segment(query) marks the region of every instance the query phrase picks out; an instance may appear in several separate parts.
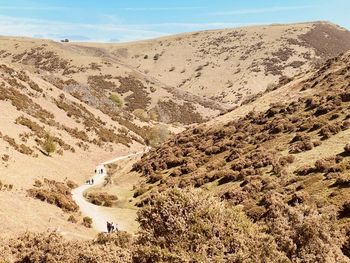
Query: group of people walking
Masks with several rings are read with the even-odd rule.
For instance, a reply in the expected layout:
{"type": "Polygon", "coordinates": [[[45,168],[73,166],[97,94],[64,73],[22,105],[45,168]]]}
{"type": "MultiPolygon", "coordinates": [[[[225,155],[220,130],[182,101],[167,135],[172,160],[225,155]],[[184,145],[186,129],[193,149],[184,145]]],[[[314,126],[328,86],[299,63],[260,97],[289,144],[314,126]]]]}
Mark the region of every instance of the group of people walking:
{"type": "Polygon", "coordinates": [[[93,178],[91,179],[86,181],[86,184],[93,185],[94,183],[94,179],[93,178]]]}
{"type": "Polygon", "coordinates": [[[97,168],[99,169],[95,169],[95,174],[104,174],[104,169],[102,168],[97,168]]]}
{"type": "Polygon", "coordinates": [[[115,232],[113,231],[118,231],[117,224],[115,226],[112,221],[111,223],[107,221],[107,229],[108,233],[115,232]]]}

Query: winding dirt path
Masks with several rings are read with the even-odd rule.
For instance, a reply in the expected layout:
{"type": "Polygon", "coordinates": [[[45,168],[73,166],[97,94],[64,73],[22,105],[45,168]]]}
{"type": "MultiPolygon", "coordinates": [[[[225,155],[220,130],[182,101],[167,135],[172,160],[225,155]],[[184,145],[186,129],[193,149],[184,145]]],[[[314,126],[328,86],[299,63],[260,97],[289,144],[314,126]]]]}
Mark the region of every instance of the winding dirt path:
{"type": "MultiPolygon", "coordinates": [[[[79,207],[83,215],[92,218],[93,222],[92,227],[96,230],[100,232],[107,232],[106,223],[107,221],[117,223],[119,230],[126,230],[135,229],[136,221],[129,221],[125,222],[124,218],[130,218],[130,214],[134,214],[137,213],[133,210],[125,208],[111,208],[98,206],[91,203],[86,200],[84,196],[84,192],[93,187],[102,186],[107,173],[101,174],[96,174],[92,177],[94,180],[94,185],[86,184],[86,183],[76,188],[72,192],[72,197],[79,207]]],[[[112,160],[104,162],[100,165],[106,165],[110,164],[135,156],[142,154],[150,150],[147,147],[146,150],[141,152],[131,154],[124,156],[118,157],[112,160]]]]}

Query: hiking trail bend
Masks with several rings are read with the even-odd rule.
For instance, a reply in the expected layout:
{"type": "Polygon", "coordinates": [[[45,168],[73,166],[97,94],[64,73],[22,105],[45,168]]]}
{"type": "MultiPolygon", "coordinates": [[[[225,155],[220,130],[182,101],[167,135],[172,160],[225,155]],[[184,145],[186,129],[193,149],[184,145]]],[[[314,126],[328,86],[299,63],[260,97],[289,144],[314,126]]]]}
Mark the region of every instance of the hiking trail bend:
{"type": "MultiPolygon", "coordinates": [[[[115,208],[103,207],[95,205],[87,201],[84,196],[84,192],[93,187],[102,186],[107,175],[106,170],[101,174],[96,173],[93,177],[89,178],[94,180],[94,184],[91,185],[86,183],[76,188],[72,192],[72,197],[73,199],[79,207],[82,214],[84,216],[90,217],[93,220],[92,227],[96,230],[100,232],[107,232],[106,223],[107,221],[117,223],[119,230],[125,230],[131,227],[127,224],[131,224],[134,222],[123,222],[119,220],[123,213],[127,213],[130,212],[130,209],[122,208],[115,208]],[[115,216],[119,213],[119,217],[115,216]]],[[[135,156],[140,155],[149,151],[151,149],[148,147],[143,151],[123,156],[102,163],[99,165],[106,165],[110,164],[135,156]]]]}

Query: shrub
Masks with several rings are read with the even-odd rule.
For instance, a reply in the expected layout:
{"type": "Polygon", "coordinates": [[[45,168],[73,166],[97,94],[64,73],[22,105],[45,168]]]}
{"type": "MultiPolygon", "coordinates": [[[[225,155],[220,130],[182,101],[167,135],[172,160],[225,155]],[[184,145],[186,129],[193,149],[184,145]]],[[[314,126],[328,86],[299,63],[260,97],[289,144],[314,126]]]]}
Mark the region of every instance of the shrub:
{"type": "Polygon", "coordinates": [[[72,189],[73,189],[78,187],[78,184],[71,180],[68,180],[66,183],[69,188],[72,189]]]}
{"type": "Polygon", "coordinates": [[[7,244],[0,246],[0,262],[46,262],[50,263],[57,262],[86,263],[95,263],[99,262],[110,263],[131,263],[131,259],[129,247],[121,247],[115,244],[117,242],[108,242],[101,244],[96,241],[69,241],[59,234],[55,232],[43,233],[29,233],[27,232],[8,241],[7,244]]]}
{"type": "Polygon", "coordinates": [[[152,147],[156,147],[158,145],[163,142],[170,137],[170,132],[165,125],[158,125],[153,127],[152,127],[145,136],[145,140],[146,144],[152,146],[152,147]]]}
{"type": "Polygon", "coordinates": [[[6,135],[2,137],[4,141],[5,141],[10,145],[17,151],[23,154],[27,155],[31,155],[33,152],[33,150],[29,147],[23,144],[20,145],[16,143],[15,139],[10,137],[6,135]]]}
{"type": "Polygon", "coordinates": [[[291,207],[285,204],[280,196],[274,194],[268,198],[267,207],[268,211],[264,220],[268,228],[268,232],[275,237],[279,250],[285,253],[291,262],[346,262],[350,261],[342,254],[341,247],[345,239],[336,221],[335,213],[330,209],[322,213],[314,208],[302,205],[291,207]]]}
{"type": "Polygon", "coordinates": [[[336,134],[340,132],[341,130],[341,125],[338,123],[334,123],[324,126],[320,131],[320,136],[322,136],[322,139],[329,139],[331,136],[336,134]]]}
{"type": "Polygon", "coordinates": [[[310,141],[300,141],[293,143],[289,148],[289,153],[296,154],[296,153],[300,153],[306,151],[312,150],[314,146],[312,142],[310,141]]]}
{"type": "Polygon", "coordinates": [[[346,147],[345,145],[344,150],[345,154],[350,155],[350,144],[346,144],[346,147]]]}
{"type": "Polygon", "coordinates": [[[153,60],[156,61],[159,59],[160,55],[160,53],[159,55],[158,53],[154,55],[153,60]]]}
{"type": "Polygon", "coordinates": [[[149,178],[148,183],[151,183],[152,184],[159,181],[163,179],[163,175],[161,174],[152,174],[149,178]]]}
{"type": "Polygon", "coordinates": [[[35,135],[36,135],[40,138],[44,137],[45,135],[44,128],[39,125],[35,122],[23,116],[21,116],[17,118],[15,122],[18,124],[28,127],[31,131],[33,131],[35,135]]]}
{"type": "Polygon", "coordinates": [[[156,110],[151,110],[148,112],[150,120],[154,121],[158,121],[159,120],[159,116],[156,110]]]}
{"type": "Polygon", "coordinates": [[[91,228],[92,226],[92,218],[86,216],[86,217],[83,218],[83,225],[88,228],[91,228]]]}
{"type": "Polygon", "coordinates": [[[315,170],[316,169],[308,165],[304,166],[299,168],[295,171],[297,175],[302,176],[304,176],[314,172],[315,170]]]}
{"type": "Polygon", "coordinates": [[[282,262],[283,256],[278,251],[272,238],[262,232],[260,228],[252,223],[239,208],[230,208],[212,196],[201,191],[172,189],[154,198],[152,206],[147,206],[139,211],[138,218],[141,228],[136,243],[136,248],[133,257],[134,262],[249,262],[282,262]]]}
{"type": "Polygon", "coordinates": [[[106,245],[110,245],[112,244],[125,249],[130,248],[132,245],[132,235],[127,232],[123,231],[116,231],[118,232],[108,233],[99,233],[97,237],[96,242],[97,244],[106,245]]]}
{"type": "Polygon", "coordinates": [[[149,190],[147,186],[143,185],[139,187],[134,193],[133,197],[136,198],[142,195],[148,191],[149,190]]]}
{"type": "Polygon", "coordinates": [[[109,98],[117,107],[121,107],[123,106],[123,102],[122,101],[119,97],[119,96],[115,94],[111,94],[109,98]]]}
{"type": "Polygon", "coordinates": [[[35,180],[34,185],[35,187],[39,187],[43,186],[42,182],[39,180],[35,180]]]}
{"type": "Polygon", "coordinates": [[[68,219],[68,221],[73,223],[77,223],[77,220],[74,215],[70,215],[68,219]]]}
{"type": "Polygon", "coordinates": [[[147,122],[151,119],[150,118],[148,114],[145,110],[141,109],[137,109],[133,111],[133,114],[142,121],[147,122]]]}
{"type": "Polygon", "coordinates": [[[319,172],[326,173],[330,171],[334,166],[336,162],[335,158],[334,157],[331,157],[323,159],[315,161],[315,168],[317,172],[319,172]]]}
{"type": "Polygon", "coordinates": [[[86,196],[86,197],[89,201],[90,202],[96,205],[110,207],[118,200],[118,197],[115,195],[111,195],[106,192],[101,192],[103,193],[96,192],[98,193],[88,193],[86,196]]]}
{"type": "Polygon", "coordinates": [[[348,201],[344,203],[341,208],[338,214],[338,217],[341,218],[350,218],[350,202],[348,201]]]}
{"type": "Polygon", "coordinates": [[[52,137],[48,132],[45,137],[45,140],[42,146],[43,150],[47,153],[47,156],[50,156],[51,153],[55,152],[56,148],[56,145],[54,141],[54,137],[52,137]]]}
{"type": "Polygon", "coordinates": [[[8,162],[10,158],[9,155],[5,154],[2,156],[2,160],[5,162],[8,162]]]}
{"type": "Polygon", "coordinates": [[[346,188],[350,187],[350,178],[349,174],[343,174],[345,173],[337,174],[336,172],[337,178],[336,176],[336,180],[332,186],[335,187],[346,188]]]}
{"type": "Polygon", "coordinates": [[[77,212],[78,208],[77,204],[73,201],[71,193],[71,188],[67,187],[64,183],[57,182],[53,180],[44,179],[44,185],[42,182],[37,180],[34,184],[35,188],[29,189],[27,191],[28,195],[41,201],[51,204],[55,205],[65,211],[77,212]]]}

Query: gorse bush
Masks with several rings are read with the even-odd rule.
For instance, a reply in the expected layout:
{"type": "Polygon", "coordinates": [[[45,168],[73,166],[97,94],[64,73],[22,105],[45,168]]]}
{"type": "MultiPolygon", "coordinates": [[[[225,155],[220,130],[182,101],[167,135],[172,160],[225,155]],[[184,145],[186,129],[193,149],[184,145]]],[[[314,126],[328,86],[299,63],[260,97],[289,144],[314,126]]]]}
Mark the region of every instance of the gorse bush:
{"type": "Polygon", "coordinates": [[[261,228],[250,221],[241,209],[229,206],[215,198],[211,195],[199,190],[187,190],[173,189],[161,194],[153,200],[152,205],[144,207],[138,214],[138,218],[141,228],[136,243],[133,258],[134,262],[287,262],[285,257],[278,250],[272,237],[264,233],[261,228]]]}
{"type": "Polygon", "coordinates": [[[71,189],[73,189],[69,186],[73,186],[71,181],[66,182],[66,184],[52,180],[44,179],[43,184],[40,180],[35,181],[34,188],[28,189],[27,192],[29,196],[47,203],[55,205],[65,211],[76,212],[79,208],[72,198],[71,189]]]}
{"type": "Polygon", "coordinates": [[[92,218],[86,216],[86,217],[83,218],[83,225],[88,228],[91,228],[92,226],[93,221],[92,218]]]}
{"type": "Polygon", "coordinates": [[[149,145],[153,147],[155,147],[166,140],[170,137],[170,132],[165,125],[159,125],[152,127],[146,134],[144,138],[147,145],[149,145]]]}
{"type": "Polygon", "coordinates": [[[133,112],[134,115],[142,121],[147,122],[151,119],[150,118],[148,114],[145,110],[141,109],[135,109],[133,112]]]}
{"type": "MultiPolygon", "coordinates": [[[[331,263],[335,262],[346,263],[350,261],[343,253],[348,247],[345,236],[336,222],[337,211],[309,207],[303,204],[292,206],[286,205],[278,194],[271,194],[261,201],[261,205],[254,208],[261,208],[262,214],[255,209],[261,219],[257,223],[253,223],[240,208],[219,200],[209,193],[202,190],[189,188],[185,189],[174,188],[153,196],[152,200],[138,212],[138,220],[140,227],[138,234],[134,237],[127,233],[122,231],[110,234],[100,233],[94,241],[67,241],[61,236],[56,233],[48,233],[42,234],[26,233],[5,243],[0,239],[0,260],[5,259],[15,262],[100,262],[151,263],[155,262],[186,263],[193,262],[204,263],[208,262],[259,263],[316,263],[320,262],[331,263]]],[[[343,206],[343,213],[348,213],[348,203],[343,206]]],[[[84,223],[92,224],[91,218],[84,218],[84,223]]]]}
{"type": "Polygon", "coordinates": [[[114,234],[114,238],[101,243],[99,239],[96,241],[69,241],[65,239],[59,234],[55,232],[50,233],[25,233],[16,238],[10,240],[6,246],[0,246],[0,262],[28,262],[26,263],[43,262],[51,263],[60,262],[83,263],[96,263],[100,262],[109,263],[126,263],[131,262],[130,254],[128,249],[117,245],[126,238],[121,238],[118,244],[113,240],[117,239],[118,233],[114,234]]]}
{"type": "Polygon", "coordinates": [[[279,250],[282,251],[289,258],[290,262],[343,262],[350,262],[350,260],[342,253],[341,248],[345,241],[345,237],[336,221],[337,212],[326,208],[321,211],[314,208],[303,205],[292,207],[285,204],[279,195],[274,194],[266,200],[268,211],[264,220],[268,228],[268,232],[275,238],[279,250]]]}
{"type": "Polygon", "coordinates": [[[119,96],[115,94],[111,94],[109,97],[109,98],[117,107],[121,107],[123,106],[123,102],[122,101],[119,97],[119,96]]]}
{"type": "Polygon", "coordinates": [[[45,137],[45,141],[43,143],[42,147],[43,149],[47,154],[49,157],[51,154],[51,153],[55,152],[56,148],[56,144],[55,143],[53,135],[52,137],[48,132],[45,137]]]}

